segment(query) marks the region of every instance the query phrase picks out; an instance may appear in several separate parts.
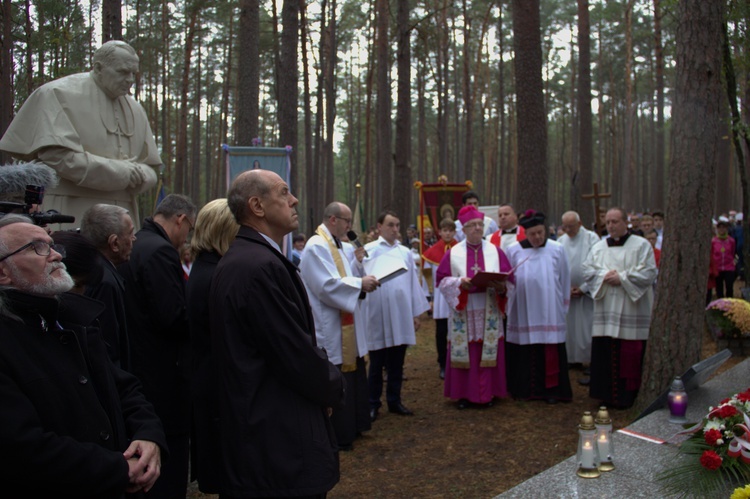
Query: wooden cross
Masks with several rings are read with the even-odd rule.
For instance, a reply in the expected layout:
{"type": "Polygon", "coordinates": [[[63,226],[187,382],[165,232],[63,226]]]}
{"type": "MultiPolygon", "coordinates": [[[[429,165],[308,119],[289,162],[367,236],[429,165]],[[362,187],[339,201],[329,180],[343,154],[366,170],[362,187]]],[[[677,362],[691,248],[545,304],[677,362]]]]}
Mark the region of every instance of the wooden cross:
{"type": "Polygon", "coordinates": [[[611,193],[599,193],[598,188],[598,183],[594,182],[593,187],[593,194],[584,194],[580,196],[584,199],[593,199],[595,208],[595,225],[596,231],[599,235],[604,227],[600,224],[600,220],[599,215],[601,210],[599,200],[602,199],[611,197],[611,193]]]}

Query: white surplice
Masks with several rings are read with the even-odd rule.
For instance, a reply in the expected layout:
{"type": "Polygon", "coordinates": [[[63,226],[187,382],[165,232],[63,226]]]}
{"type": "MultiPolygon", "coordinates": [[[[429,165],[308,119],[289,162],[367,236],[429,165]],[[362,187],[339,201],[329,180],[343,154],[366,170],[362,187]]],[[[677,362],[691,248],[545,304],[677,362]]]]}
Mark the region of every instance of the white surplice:
{"type": "Polygon", "coordinates": [[[571,286],[579,288],[585,295],[578,297],[571,297],[570,305],[567,316],[567,335],[566,346],[568,362],[573,363],[589,363],[591,356],[592,333],[594,302],[588,291],[588,287],[583,276],[583,263],[594,245],[600,241],[599,236],[594,232],[581,227],[576,236],[572,239],[566,234],[562,235],[558,240],[565,250],[568,259],[570,274],[571,286]]]}
{"type": "Polygon", "coordinates": [[[583,265],[583,274],[591,294],[595,301],[592,336],[607,336],[624,340],[648,340],[653,299],[653,283],[657,275],[657,270],[653,250],[649,242],[642,237],[630,235],[623,246],[608,246],[607,238],[594,245],[583,265]],[[604,276],[611,270],[617,270],[621,281],[621,286],[614,286],[603,283],[604,276]]]}
{"type": "Polygon", "coordinates": [[[564,343],[566,339],[566,321],[565,316],[568,310],[570,295],[570,276],[567,258],[561,245],[555,241],[547,239],[543,247],[535,248],[525,248],[523,243],[512,244],[506,252],[512,268],[523,262],[515,271],[515,288],[509,297],[506,342],[519,345],[564,343]]]}
{"type": "MultiPolygon", "coordinates": [[[[415,345],[416,341],[413,319],[430,309],[429,304],[419,283],[417,271],[410,250],[396,241],[395,245],[390,245],[381,237],[365,246],[368,256],[365,260],[375,258],[387,252],[395,249],[403,259],[407,267],[406,272],[381,284],[376,290],[368,294],[362,305],[363,316],[366,322],[366,332],[367,344],[370,351],[401,345],[415,345]]],[[[363,271],[361,264],[356,264],[357,272],[361,275],[363,271]]]]}
{"type": "MultiPolygon", "coordinates": [[[[363,357],[368,353],[364,322],[359,298],[362,286],[362,278],[353,275],[349,257],[344,249],[338,249],[344,264],[347,276],[341,277],[334,261],[328,242],[318,235],[314,235],[307,241],[299,267],[313,313],[318,346],[325,349],[332,364],[339,365],[343,363],[342,352],[341,311],[353,313],[358,356],[363,357]]],[[[322,226],[324,231],[331,235],[326,227],[322,226]]]]}

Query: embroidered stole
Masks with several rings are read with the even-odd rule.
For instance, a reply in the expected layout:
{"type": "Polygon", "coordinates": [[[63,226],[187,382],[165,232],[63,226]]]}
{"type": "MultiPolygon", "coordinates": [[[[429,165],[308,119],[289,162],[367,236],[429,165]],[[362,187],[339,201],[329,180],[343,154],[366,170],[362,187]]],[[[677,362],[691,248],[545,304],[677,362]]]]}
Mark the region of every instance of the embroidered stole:
{"type": "MultiPolygon", "coordinates": [[[[500,316],[496,291],[492,288],[486,288],[482,353],[480,367],[497,367],[498,344],[503,335],[500,329],[500,316]]],[[[468,315],[465,309],[451,311],[449,338],[451,345],[451,367],[468,369],[470,366],[468,344],[468,315]]],[[[466,242],[462,241],[451,249],[450,258],[451,274],[456,277],[467,277],[467,251],[466,242]]],[[[485,271],[500,272],[500,263],[498,253],[494,246],[487,247],[484,243],[482,247],[485,271]],[[493,251],[485,251],[486,248],[493,251]]]]}
{"type": "MultiPolygon", "coordinates": [[[[342,372],[354,372],[356,369],[356,361],[358,356],[358,352],[354,326],[354,318],[353,314],[345,311],[340,311],[340,315],[342,342],[342,372]]],[[[339,250],[331,237],[322,224],[316,229],[316,234],[320,236],[327,242],[339,275],[343,278],[347,276],[346,269],[339,250]]]]}

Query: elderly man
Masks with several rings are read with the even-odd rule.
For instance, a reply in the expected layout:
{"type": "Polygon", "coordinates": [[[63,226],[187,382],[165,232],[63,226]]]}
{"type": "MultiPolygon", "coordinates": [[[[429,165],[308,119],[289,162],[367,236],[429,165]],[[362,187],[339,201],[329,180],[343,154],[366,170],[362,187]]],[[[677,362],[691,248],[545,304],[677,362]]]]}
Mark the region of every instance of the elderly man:
{"type": "Polygon", "coordinates": [[[561,244],[548,239],[544,214],[529,209],[519,223],[525,228],[526,239],[509,247],[507,256],[515,270],[515,289],[509,297],[506,343],[508,386],[511,395],[517,399],[541,399],[551,404],[573,399],[567,368],[565,315],[568,311],[570,294],[570,277],[567,258],[561,244]]]}
{"type": "Polygon", "coordinates": [[[331,363],[316,342],[313,314],[296,266],[280,252],[284,236],[298,228],[297,201],[283,179],[271,171],[258,169],[243,172],[232,183],[227,196],[229,207],[241,227],[234,242],[217,266],[210,289],[210,310],[213,355],[216,367],[221,459],[219,469],[222,497],[269,497],[292,496],[322,497],[339,481],[339,466],[336,442],[329,414],[338,410],[344,395],[344,384],[341,372],[331,363]]]}
{"type": "Polygon", "coordinates": [[[652,247],[646,239],[629,234],[625,210],[611,207],[606,213],[605,221],[609,237],[595,244],[583,264],[583,276],[594,301],[594,312],[590,396],[599,400],[611,407],[626,408],[633,405],[641,382],[642,361],[649,332],[653,300],[653,283],[657,275],[657,271],[652,247]]]}
{"type": "Polygon", "coordinates": [[[498,206],[498,221],[499,229],[491,234],[487,239],[496,246],[506,251],[510,245],[525,239],[525,229],[518,225],[518,217],[512,205],[507,203],[498,206]]]}
{"type": "Polygon", "coordinates": [[[125,300],[132,371],[143,383],[145,395],[153,404],[164,425],[172,457],[162,471],[162,478],[153,491],[155,496],[184,498],[186,494],[189,447],[190,417],[190,348],[184,279],[178,251],[182,247],[195,223],[197,207],[184,195],[170,194],[158,206],[153,216],[145,219],[143,227],[136,235],[129,261],[117,267],[125,283],[125,300]]]}
{"type": "Polygon", "coordinates": [[[150,403],[144,398],[137,379],[111,364],[95,321],[103,306],[98,302],[68,292],[74,284],[61,261],[65,250],[55,244],[46,232],[22,215],[7,215],[0,220],[0,285],[3,289],[0,323],[3,333],[0,337],[0,446],[4,450],[0,472],[4,496],[11,497],[119,497],[126,492],[149,491],[160,474],[161,452],[167,452],[164,433],[150,403]]]}
{"type": "Polygon", "coordinates": [[[110,357],[115,364],[126,370],[130,371],[130,353],[127,329],[127,317],[124,298],[125,286],[123,278],[117,271],[117,266],[129,261],[135,239],[133,222],[127,210],[120,206],[105,204],[97,204],[86,211],[81,222],[81,234],[93,243],[103,257],[103,273],[101,281],[95,285],[86,287],[85,295],[98,300],[105,304],[105,310],[99,318],[101,328],[104,335],[110,357]]]}
{"type": "Polygon", "coordinates": [[[461,207],[458,216],[463,225],[466,238],[446,251],[437,270],[437,284],[450,308],[450,352],[448,356],[444,390],[444,396],[458,400],[458,409],[466,409],[470,404],[491,405],[495,396],[501,398],[507,396],[505,364],[504,332],[501,317],[505,308],[506,282],[498,280],[476,287],[471,280],[481,271],[500,273],[510,271],[510,265],[503,251],[482,239],[484,215],[472,206],[461,207]]]}
{"type": "MultiPolygon", "coordinates": [[[[374,259],[388,253],[402,259],[408,271],[383,283],[380,288],[368,296],[363,305],[367,327],[367,342],[370,353],[369,382],[370,417],[373,422],[378,416],[383,388],[383,368],[387,370],[386,398],[389,412],[406,416],[414,414],[401,402],[401,389],[403,378],[403,367],[407,346],[416,344],[415,330],[420,326],[420,315],[429,309],[429,304],[419,283],[417,270],[410,250],[397,242],[400,229],[400,221],[395,212],[385,211],[378,216],[377,225],[381,237],[365,246],[368,256],[366,260],[374,259]]],[[[363,274],[363,266],[359,261],[355,263],[358,274],[363,274]]]]}
{"type": "Polygon", "coordinates": [[[135,195],[156,185],[157,176],[155,170],[162,164],[145,111],[128,93],[138,71],[139,59],[132,47],[121,41],[111,41],[102,45],[94,54],[92,71],[64,77],[41,86],[27,100],[14,118],[0,142],[0,150],[24,160],[38,159],[56,170],[61,179],[59,186],[46,192],[45,207],[73,216],[79,223],[85,210],[97,203],[108,203],[122,206],[134,214],[135,223],[139,223],[135,195]]]}
{"type": "MultiPolygon", "coordinates": [[[[567,256],[570,272],[571,287],[570,291],[571,301],[567,316],[567,329],[566,350],[569,363],[590,364],[594,304],[583,277],[582,268],[584,262],[594,244],[598,243],[600,239],[596,233],[583,228],[578,212],[569,211],[563,214],[561,227],[564,233],[558,241],[563,247],[567,256]]],[[[588,378],[582,378],[578,380],[583,385],[588,384],[588,378]]]]}
{"type": "MultiPolygon", "coordinates": [[[[356,435],[370,429],[367,377],[364,358],[368,353],[365,333],[366,325],[360,309],[360,300],[365,298],[364,293],[374,291],[379,285],[375,276],[355,277],[341,243],[351,226],[352,215],[350,209],[342,203],[334,202],[326,207],[323,214],[324,220],[307,243],[300,266],[301,275],[306,288],[314,316],[317,341],[327,353],[330,361],[342,371],[347,386],[345,406],[332,414],[331,419],[336,435],[339,449],[351,451],[356,435]]],[[[365,255],[365,249],[360,246],[354,252],[356,259],[361,262],[365,255]]]]}

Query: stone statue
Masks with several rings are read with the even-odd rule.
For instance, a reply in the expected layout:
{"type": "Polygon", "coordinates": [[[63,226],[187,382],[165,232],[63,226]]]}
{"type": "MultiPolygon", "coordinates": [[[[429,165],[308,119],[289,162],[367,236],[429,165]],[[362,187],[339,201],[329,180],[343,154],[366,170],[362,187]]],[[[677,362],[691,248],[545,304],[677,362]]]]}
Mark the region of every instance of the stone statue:
{"type": "Polygon", "coordinates": [[[37,159],[54,169],[60,177],[59,185],[46,193],[44,203],[45,209],[54,209],[66,215],[76,216],[76,227],[86,209],[97,203],[116,204],[129,210],[137,226],[139,219],[135,195],[155,186],[157,179],[156,169],[162,164],[146,114],[141,105],[128,95],[139,68],[139,58],[132,47],[121,41],[109,41],[95,52],[92,72],[67,76],[45,84],[32,93],[16,115],[0,142],[0,149],[24,161],[37,159]]]}

